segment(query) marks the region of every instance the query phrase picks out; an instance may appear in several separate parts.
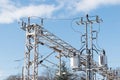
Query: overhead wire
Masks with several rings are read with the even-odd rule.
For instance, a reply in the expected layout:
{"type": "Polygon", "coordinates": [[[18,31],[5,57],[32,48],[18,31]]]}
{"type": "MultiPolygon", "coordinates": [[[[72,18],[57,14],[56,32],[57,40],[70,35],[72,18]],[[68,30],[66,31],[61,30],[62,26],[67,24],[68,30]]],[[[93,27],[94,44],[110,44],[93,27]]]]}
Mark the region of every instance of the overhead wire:
{"type": "MultiPolygon", "coordinates": [[[[98,41],[98,35],[96,38],[96,44],[99,49],[101,50],[103,49],[99,46],[98,41]]],[[[100,22],[98,28],[98,33],[100,33],[100,22]]]]}
{"type": "Polygon", "coordinates": [[[14,68],[18,71],[22,69],[20,68],[23,67],[21,61],[23,61],[25,59],[23,58],[19,59],[13,61],[18,63],[17,64],[14,68]]]}
{"type": "Polygon", "coordinates": [[[47,20],[73,20],[73,18],[46,18],[35,16],[30,16],[30,18],[35,18],[47,20]]]}
{"type": "Polygon", "coordinates": [[[74,29],[73,26],[73,21],[78,20],[76,19],[80,19],[80,17],[76,17],[78,18],[73,18],[70,25],[71,28],[74,32],[82,34],[80,31],[74,29]]]}
{"type": "MultiPolygon", "coordinates": [[[[80,17],[75,17],[77,18],[74,18],[71,22],[70,26],[73,31],[80,34],[80,36],[82,36],[82,32],[73,28],[73,22],[78,19],[80,19],[80,17]]],[[[81,47],[85,46],[84,45],[81,41],[81,45],[83,45],[81,47]]],[[[81,40],[81,37],[80,38],[81,40]]],[[[80,52],[80,49],[79,50],[80,52]]]]}

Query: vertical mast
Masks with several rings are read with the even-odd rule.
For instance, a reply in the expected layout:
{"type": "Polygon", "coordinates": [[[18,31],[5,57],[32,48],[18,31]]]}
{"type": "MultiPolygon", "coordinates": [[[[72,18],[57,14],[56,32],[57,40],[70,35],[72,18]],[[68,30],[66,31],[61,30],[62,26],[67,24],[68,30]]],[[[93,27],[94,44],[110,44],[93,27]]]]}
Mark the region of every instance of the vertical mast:
{"type": "Polygon", "coordinates": [[[93,50],[93,39],[95,39],[97,38],[94,38],[93,33],[96,33],[97,36],[97,31],[93,31],[93,29],[92,24],[95,23],[100,23],[100,21],[102,20],[98,19],[98,16],[88,16],[88,13],[83,21],[83,17],[81,17],[81,19],[80,24],[85,25],[85,35],[80,36],[83,37],[85,36],[85,42],[84,40],[85,44],[84,42],[85,47],[86,48],[82,49],[82,53],[84,49],[85,50],[86,56],[86,80],[94,80],[94,72],[93,67],[94,69],[93,62],[93,56],[94,58],[93,54],[94,56],[93,52],[94,48],[93,50]],[[95,17],[95,19],[90,19],[93,18],[94,18],[95,17]]]}
{"type": "Polygon", "coordinates": [[[31,26],[30,21],[30,16],[28,19],[28,25],[25,26],[26,36],[25,51],[25,53],[24,62],[25,60],[24,65],[24,80],[37,80],[38,78],[38,39],[39,41],[38,34],[38,26],[33,24],[31,26]]]}

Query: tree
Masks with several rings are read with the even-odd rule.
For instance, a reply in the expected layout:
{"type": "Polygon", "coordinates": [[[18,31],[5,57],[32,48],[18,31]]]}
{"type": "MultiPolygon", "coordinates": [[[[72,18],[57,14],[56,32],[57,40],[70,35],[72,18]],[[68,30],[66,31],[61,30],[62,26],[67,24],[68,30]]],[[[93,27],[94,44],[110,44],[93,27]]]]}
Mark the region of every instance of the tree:
{"type": "Polygon", "coordinates": [[[38,76],[38,80],[49,80],[44,76],[38,76]]]}
{"type": "Polygon", "coordinates": [[[55,80],[70,80],[70,75],[71,75],[68,68],[66,66],[65,62],[63,61],[61,65],[61,72],[59,72],[60,75],[56,75],[55,80]],[[60,73],[61,73],[62,74],[60,74],[60,73]]]}
{"type": "Polygon", "coordinates": [[[21,76],[19,75],[10,75],[9,77],[4,80],[21,80],[21,76]]]}
{"type": "Polygon", "coordinates": [[[46,68],[46,70],[44,70],[43,75],[41,76],[43,76],[48,80],[54,80],[55,74],[55,69],[53,68],[46,68]]]}

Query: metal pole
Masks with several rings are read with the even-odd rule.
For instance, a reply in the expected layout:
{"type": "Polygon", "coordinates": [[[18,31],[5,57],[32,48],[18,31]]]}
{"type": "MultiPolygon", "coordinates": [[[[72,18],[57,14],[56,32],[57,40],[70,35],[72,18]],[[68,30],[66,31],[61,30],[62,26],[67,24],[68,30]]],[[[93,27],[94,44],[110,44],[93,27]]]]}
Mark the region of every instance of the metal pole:
{"type": "Polygon", "coordinates": [[[87,54],[88,46],[88,33],[87,22],[86,21],[85,30],[86,42],[86,52],[87,54]]]}
{"type": "Polygon", "coordinates": [[[38,29],[36,25],[34,27],[34,57],[33,62],[34,60],[33,67],[33,72],[34,76],[33,74],[33,80],[37,80],[38,78],[38,41],[37,43],[38,39],[37,33],[38,35],[37,31],[38,29]]]}
{"type": "Polygon", "coordinates": [[[30,31],[28,28],[29,28],[29,26],[27,26],[27,30],[26,30],[26,44],[27,46],[26,47],[28,51],[27,52],[25,52],[25,66],[24,66],[25,68],[24,69],[25,69],[25,76],[24,76],[25,80],[27,79],[29,80],[30,77],[30,51],[32,51],[30,50],[30,46],[29,45],[31,44],[31,39],[30,38],[28,38],[28,34],[30,31]],[[27,73],[26,72],[27,72],[27,73]],[[27,74],[27,75],[26,75],[27,74]]]}
{"type": "Polygon", "coordinates": [[[91,43],[90,41],[91,49],[91,55],[93,59],[93,37],[92,26],[92,22],[90,22],[90,39],[91,43]]]}
{"type": "Polygon", "coordinates": [[[60,80],[61,80],[61,54],[59,52],[59,72],[60,80]]]}
{"type": "Polygon", "coordinates": [[[92,26],[92,22],[90,22],[90,46],[91,44],[90,51],[90,68],[92,68],[91,71],[91,79],[94,80],[93,73],[93,69],[92,71],[93,68],[91,58],[93,61],[93,35],[92,26]]]}
{"type": "Polygon", "coordinates": [[[24,73],[23,75],[24,69],[24,67],[22,67],[22,80],[24,79],[24,73]]]}
{"type": "Polygon", "coordinates": [[[86,41],[86,48],[87,60],[86,65],[87,65],[86,69],[87,67],[86,71],[87,77],[86,75],[86,80],[90,80],[90,76],[89,65],[89,56],[88,43],[88,31],[87,24],[88,24],[86,20],[85,27],[85,33],[86,39],[85,37],[86,41]]]}
{"type": "Polygon", "coordinates": [[[86,72],[87,76],[86,80],[93,80],[93,75],[92,70],[91,66],[92,67],[91,59],[93,58],[93,43],[92,36],[93,38],[92,29],[92,21],[91,23],[89,19],[88,18],[88,14],[86,17],[87,19],[86,24],[86,28],[85,26],[86,30],[86,47],[87,59],[87,63],[86,61],[87,67],[86,72]],[[88,31],[88,24],[90,24],[90,35],[87,34],[89,34],[88,31]],[[87,47],[89,47],[88,38],[90,38],[90,49],[87,47]],[[91,37],[88,37],[89,36],[91,37]],[[91,56],[92,56],[92,57],[91,58],[91,56]]]}

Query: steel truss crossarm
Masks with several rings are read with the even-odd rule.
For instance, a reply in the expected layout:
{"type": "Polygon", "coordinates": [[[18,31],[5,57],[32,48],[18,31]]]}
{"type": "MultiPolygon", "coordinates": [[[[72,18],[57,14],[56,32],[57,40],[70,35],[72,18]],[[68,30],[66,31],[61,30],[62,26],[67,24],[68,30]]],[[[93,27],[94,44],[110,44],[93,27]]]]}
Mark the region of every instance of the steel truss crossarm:
{"type": "Polygon", "coordinates": [[[39,26],[39,33],[38,33],[40,37],[39,41],[42,45],[43,42],[43,44],[48,46],[58,52],[62,53],[64,55],[62,56],[70,57],[74,54],[80,54],[80,52],[76,49],[70,45],[59,38],[45,29],[42,27],[38,25],[36,26],[39,26]]]}

